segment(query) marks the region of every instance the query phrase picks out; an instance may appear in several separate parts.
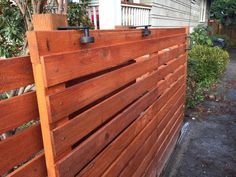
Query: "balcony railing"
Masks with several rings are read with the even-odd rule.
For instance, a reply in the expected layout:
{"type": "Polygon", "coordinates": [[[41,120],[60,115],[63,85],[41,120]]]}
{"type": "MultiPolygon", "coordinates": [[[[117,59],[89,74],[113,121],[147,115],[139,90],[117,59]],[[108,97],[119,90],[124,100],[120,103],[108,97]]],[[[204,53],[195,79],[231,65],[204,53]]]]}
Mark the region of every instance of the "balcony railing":
{"type": "Polygon", "coordinates": [[[89,8],[87,10],[88,16],[91,21],[93,24],[95,29],[99,29],[99,4],[98,0],[94,0],[96,1],[92,1],[89,5],[89,8]]]}
{"type": "Polygon", "coordinates": [[[122,18],[121,25],[126,26],[132,26],[145,25],[149,25],[149,20],[151,8],[151,6],[142,4],[128,3],[122,3],[121,6],[121,10],[122,18]]]}

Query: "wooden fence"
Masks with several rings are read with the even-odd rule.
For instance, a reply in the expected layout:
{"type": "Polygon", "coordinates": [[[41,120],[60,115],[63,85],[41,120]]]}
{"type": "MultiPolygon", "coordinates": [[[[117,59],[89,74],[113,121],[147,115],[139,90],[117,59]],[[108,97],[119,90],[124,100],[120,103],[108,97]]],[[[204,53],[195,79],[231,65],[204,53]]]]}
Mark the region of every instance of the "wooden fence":
{"type": "Polygon", "coordinates": [[[36,95],[34,91],[0,101],[0,134],[18,127],[34,119],[36,124],[22,130],[0,142],[1,161],[0,166],[0,175],[7,173],[16,166],[21,165],[8,176],[64,177],[71,176],[154,176],[160,173],[174,146],[180,130],[183,116],[186,84],[186,28],[174,28],[172,29],[152,29],[151,35],[147,37],[142,37],[141,30],[123,30],[91,31],[91,35],[95,37],[95,43],[82,45],[78,42],[82,35],[80,31],[35,31],[28,33],[31,63],[29,57],[16,58],[5,60],[0,60],[1,74],[0,93],[14,89],[36,82],[36,95]],[[40,124],[37,123],[40,116],[40,124]]]}
{"type": "MultiPolygon", "coordinates": [[[[45,162],[43,150],[43,143],[41,133],[40,124],[35,123],[27,128],[22,128],[13,135],[8,137],[0,142],[0,176],[7,174],[12,171],[14,171],[8,175],[14,177],[30,177],[35,176],[40,177],[44,177],[47,175],[45,162]],[[15,170],[13,169],[19,167],[15,170]]],[[[2,134],[14,130],[27,123],[33,120],[36,122],[40,119],[39,118],[36,95],[35,90],[18,96],[15,96],[9,99],[1,100],[0,103],[0,134],[2,134]]],[[[21,57],[9,59],[0,59],[0,93],[18,88],[29,85],[34,83],[32,67],[29,56],[21,57]]]]}

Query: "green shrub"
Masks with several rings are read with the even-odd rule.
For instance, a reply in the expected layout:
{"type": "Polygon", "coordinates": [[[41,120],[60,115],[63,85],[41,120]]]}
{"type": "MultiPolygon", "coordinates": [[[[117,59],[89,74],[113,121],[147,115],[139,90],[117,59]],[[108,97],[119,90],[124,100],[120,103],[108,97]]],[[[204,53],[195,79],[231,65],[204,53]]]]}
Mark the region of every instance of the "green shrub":
{"type": "Polygon", "coordinates": [[[192,34],[191,32],[191,36],[193,43],[193,45],[203,45],[212,46],[212,41],[208,34],[209,30],[208,27],[202,26],[198,25],[200,26],[198,26],[194,28],[192,34]]]}
{"type": "Polygon", "coordinates": [[[204,95],[207,90],[211,87],[214,82],[216,82],[220,75],[224,70],[228,61],[229,56],[227,51],[224,50],[218,47],[210,47],[202,45],[195,45],[189,53],[188,66],[188,70],[187,85],[188,83],[187,92],[187,101],[188,107],[193,107],[198,103],[203,100],[204,100],[204,95]]]}

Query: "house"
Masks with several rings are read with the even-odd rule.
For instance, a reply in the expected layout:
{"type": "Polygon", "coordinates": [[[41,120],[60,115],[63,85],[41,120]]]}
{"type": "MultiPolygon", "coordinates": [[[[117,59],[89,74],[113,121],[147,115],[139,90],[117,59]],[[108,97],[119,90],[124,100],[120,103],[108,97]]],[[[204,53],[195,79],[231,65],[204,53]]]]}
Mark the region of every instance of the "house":
{"type": "MultiPolygon", "coordinates": [[[[88,11],[88,14],[93,23],[94,23],[95,29],[114,29],[118,26],[129,26],[150,25],[153,27],[173,27],[190,26],[190,31],[199,24],[207,24],[209,16],[209,12],[210,0],[91,0],[88,11]]],[[[79,0],[75,0],[73,1],[79,2],[79,0]]]]}

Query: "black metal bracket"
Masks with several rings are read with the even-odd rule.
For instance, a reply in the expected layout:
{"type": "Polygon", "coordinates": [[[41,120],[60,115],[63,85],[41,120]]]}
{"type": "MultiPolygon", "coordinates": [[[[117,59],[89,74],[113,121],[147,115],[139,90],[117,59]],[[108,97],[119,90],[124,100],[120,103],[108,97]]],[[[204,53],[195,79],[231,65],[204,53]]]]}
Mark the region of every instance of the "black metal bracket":
{"type": "Polygon", "coordinates": [[[191,50],[193,45],[192,37],[189,35],[188,36],[187,34],[186,39],[189,39],[189,44],[187,48],[184,50],[188,51],[186,50],[191,50]]]}
{"type": "Polygon", "coordinates": [[[80,43],[84,44],[89,43],[94,43],[95,39],[94,41],[94,37],[90,36],[89,29],[89,27],[85,26],[68,26],[64,27],[59,27],[56,29],[61,30],[83,30],[83,35],[80,39],[80,43]]]}
{"type": "Polygon", "coordinates": [[[129,26],[129,28],[134,29],[144,27],[144,29],[142,31],[142,36],[145,37],[150,35],[151,34],[151,30],[147,28],[151,26],[152,25],[144,25],[142,26],[129,26]]]}

